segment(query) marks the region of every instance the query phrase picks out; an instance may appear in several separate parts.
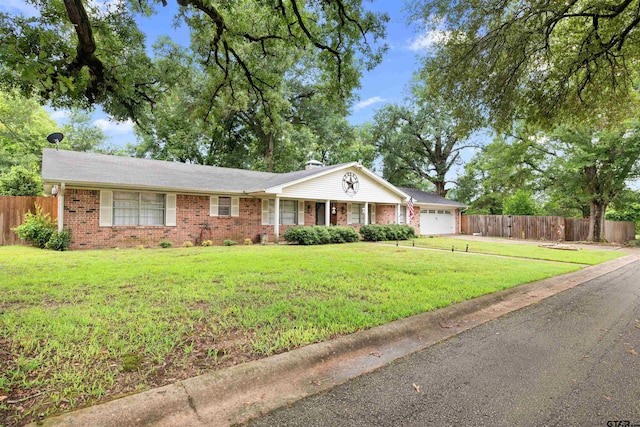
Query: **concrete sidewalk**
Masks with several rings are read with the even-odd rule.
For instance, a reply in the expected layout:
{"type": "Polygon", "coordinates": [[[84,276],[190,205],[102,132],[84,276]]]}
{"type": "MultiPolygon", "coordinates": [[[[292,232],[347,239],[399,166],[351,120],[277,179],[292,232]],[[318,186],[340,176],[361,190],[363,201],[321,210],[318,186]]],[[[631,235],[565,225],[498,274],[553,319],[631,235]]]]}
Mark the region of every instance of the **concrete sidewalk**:
{"type": "Polygon", "coordinates": [[[560,276],[520,286],[398,321],[385,325],[263,359],[181,381],[174,384],[140,393],[31,424],[35,426],[227,426],[239,424],[305,397],[331,388],[363,374],[377,369],[394,360],[423,349],[466,330],[546,298],[639,260],[640,255],[635,253],[612,261],[560,276]]]}

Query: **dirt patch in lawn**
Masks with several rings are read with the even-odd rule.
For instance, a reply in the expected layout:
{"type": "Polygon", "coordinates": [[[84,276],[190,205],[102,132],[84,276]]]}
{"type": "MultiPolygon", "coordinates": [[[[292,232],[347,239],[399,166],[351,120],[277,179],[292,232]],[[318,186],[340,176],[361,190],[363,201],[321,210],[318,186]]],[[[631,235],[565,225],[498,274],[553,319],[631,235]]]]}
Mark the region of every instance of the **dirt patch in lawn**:
{"type": "Polygon", "coordinates": [[[68,410],[98,404],[137,392],[166,385],[202,374],[208,371],[224,369],[234,365],[258,359],[265,356],[251,352],[251,337],[232,330],[213,339],[205,325],[197,325],[192,335],[185,338],[183,344],[175,349],[160,361],[153,360],[149,355],[138,355],[137,362],[134,354],[105,362],[110,367],[118,371],[113,384],[100,397],[84,396],[72,402],[64,398],[60,398],[54,390],[42,389],[36,386],[38,376],[43,374],[35,368],[26,376],[35,383],[30,386],[15,387],[10,390],[3,388],[3,375],[21,370],[20,349],[15,348],[8,338],[0,336],[0,426],[7,427],[21,426],[68,410]],[[126,362],[131,365],[125,367],[126,362]],[[37,413],[33,412],[37,407],[37,413]]]}

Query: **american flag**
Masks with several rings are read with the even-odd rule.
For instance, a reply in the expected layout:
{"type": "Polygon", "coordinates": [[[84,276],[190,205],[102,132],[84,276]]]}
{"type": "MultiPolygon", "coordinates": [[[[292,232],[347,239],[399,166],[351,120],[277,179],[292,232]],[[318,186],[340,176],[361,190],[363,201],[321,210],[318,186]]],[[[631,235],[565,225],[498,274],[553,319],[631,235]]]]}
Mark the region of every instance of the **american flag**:
{"type": "Polygon", "coordinates": [[[407,202],[407,209],[410,221],[414,219],[415,215],[414,211],[414,207],[412,198],[411,196],[407,202]]]}

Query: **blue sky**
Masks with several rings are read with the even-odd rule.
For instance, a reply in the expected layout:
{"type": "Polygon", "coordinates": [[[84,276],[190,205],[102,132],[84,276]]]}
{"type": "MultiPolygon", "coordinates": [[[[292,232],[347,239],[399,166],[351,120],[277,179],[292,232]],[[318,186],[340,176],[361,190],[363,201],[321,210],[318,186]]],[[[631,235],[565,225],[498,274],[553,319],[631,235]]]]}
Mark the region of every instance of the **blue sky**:
{"type": "MultiPolygon", "coordinates": [[[[372,119],[376,109],[389,102],[396,103],[402,102],[406,87],[418,65],[417,54],[426,46],[425,42],[428,38],[426,34],[418,34],[408,26],[405,12],[402,10],[404,2],[387,0],[369,3],[365,2],[365,7],[375,11],[386,12],[391,18],[387,26],[387,43],[389,48],[381,64],[371,71],[365,72],[361,81],[361,88],[358,92],[359,99],[354,105],[349,119],[352,124],[361,124],[372,119]]],[[[177,7],[175,2],[170,1],[167,7],[157,6],[158,12],[154,17],[139,19],[139,24],[147,36],[147,46],[151,46],[160,36],[167,35],[178,43],[187,45],[190,39],[187,27],[172,28],[173,16],[177,7]]],[[[124,145],[135,142],[132,122],[119,123],[112,121],[98,109],[92,115],[95,124],[101,128],[109,139],[109,144],[124,145]]],[[[30,15],[35,14],[35,9],[21,0],[3,0],[0,6],[0,11],[30,15]]],[[[65,122],[65,112],[50,110],[53,118],[61,124],[65,122]]],[[[116,2],[119,0],[93,0],[105,4],[116,2]]]]}

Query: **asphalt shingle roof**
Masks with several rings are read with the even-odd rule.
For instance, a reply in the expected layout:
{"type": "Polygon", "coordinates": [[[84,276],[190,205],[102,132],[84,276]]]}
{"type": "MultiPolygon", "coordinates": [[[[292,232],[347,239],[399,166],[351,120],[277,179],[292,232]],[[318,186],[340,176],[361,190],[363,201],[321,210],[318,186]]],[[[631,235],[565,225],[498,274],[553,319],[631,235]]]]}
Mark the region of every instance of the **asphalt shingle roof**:
{"type": "Polygon", "coordinates": [[[419,204],[435,204],[452,206],[463,207],[468,207],[465,204],[452,200],[442,197],[433,193],[423,191],[418,189],[402,187],[397,188],[410,196],[419,204]]]}
{"type": "Polygon", "coordinates": [[[195,192],[199,191],[208,192],[249,193],[284,184],[342,166],[336,165],[281,174],[201,165],[127,157],[49,149],[43,149],[42,176],[44,182],[64,182],[70,184],[77,184],[116,187],[134,187],[181,190],[195,192]]]}

